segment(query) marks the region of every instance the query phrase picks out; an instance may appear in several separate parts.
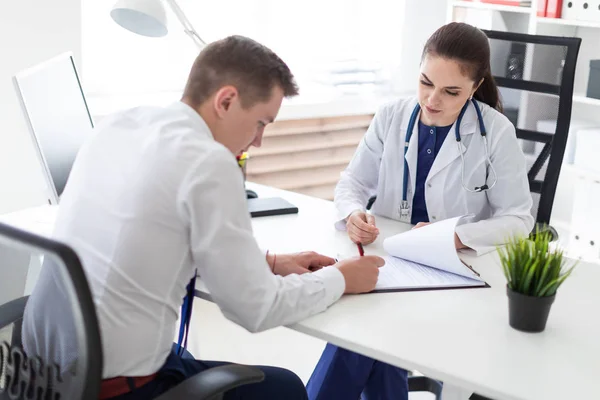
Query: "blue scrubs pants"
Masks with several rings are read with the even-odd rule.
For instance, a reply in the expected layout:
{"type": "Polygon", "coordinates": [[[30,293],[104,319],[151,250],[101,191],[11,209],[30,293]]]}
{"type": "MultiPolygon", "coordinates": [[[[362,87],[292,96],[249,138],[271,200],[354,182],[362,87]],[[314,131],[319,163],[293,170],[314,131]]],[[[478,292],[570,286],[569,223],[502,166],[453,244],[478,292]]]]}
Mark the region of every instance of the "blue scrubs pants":
{"type": "Polygon", "coordinates": [[[310,400],[356,400],[361,398],[365,400],[408,400],[408,384],[407,371],[402,369],[338,347],[328,343],[307,385],[307,391],[310,400]]]}

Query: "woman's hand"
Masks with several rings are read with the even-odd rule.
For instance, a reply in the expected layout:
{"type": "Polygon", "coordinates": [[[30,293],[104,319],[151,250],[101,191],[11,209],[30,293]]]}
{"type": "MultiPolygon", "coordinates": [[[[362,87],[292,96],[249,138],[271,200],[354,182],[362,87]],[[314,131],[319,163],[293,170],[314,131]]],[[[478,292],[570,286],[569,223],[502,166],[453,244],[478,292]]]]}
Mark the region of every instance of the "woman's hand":
{"type": "Polygon", "coordinates": [[[347,219],[346,228],[350,239],[355,243],[360,243],[364,245],[367,245],[375,241],[379,234],[379,230],[376,226],[375,217],[360,210],[356,210],[350,214],[350,215],[347,219]]]}

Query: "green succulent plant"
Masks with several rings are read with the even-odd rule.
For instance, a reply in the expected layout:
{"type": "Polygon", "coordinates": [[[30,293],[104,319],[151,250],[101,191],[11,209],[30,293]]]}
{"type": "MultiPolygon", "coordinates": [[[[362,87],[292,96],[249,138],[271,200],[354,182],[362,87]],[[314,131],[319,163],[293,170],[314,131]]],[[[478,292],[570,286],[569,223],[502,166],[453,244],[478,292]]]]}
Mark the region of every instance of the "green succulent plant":
{"type": "Polygon", "coordinates": [[[538,232],[530,237],[516,237],[508,240],[506,245],[497,249],[509,289],[527,296],[540,297],[552,296],[572,272],[576,263],[569,267],[566,259],[561,250],[550,250],[549,246],[552,236],[550,232],[538,232]]]}

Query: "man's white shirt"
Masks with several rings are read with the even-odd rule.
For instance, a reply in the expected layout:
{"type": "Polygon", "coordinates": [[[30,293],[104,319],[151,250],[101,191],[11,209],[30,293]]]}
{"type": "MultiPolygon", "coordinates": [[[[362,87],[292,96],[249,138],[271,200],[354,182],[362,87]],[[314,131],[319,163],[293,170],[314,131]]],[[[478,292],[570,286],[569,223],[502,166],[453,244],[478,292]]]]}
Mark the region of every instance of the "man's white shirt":
{"type": "MultiPolygon", "coordinates": [[[[181,101],[165,108],[143,107],[128,110],[107,118],[96,128],[93,136],[80,150],[61,199],[54,236],[74,248],[81,260],[92,291],[100,325],[104,356],[103,377],[150,375],[161,368],[171,349],[181,304],[186,292],[185,288],[196,271],[226,317],[251,331],[258,331],[295,322],[324,310],[342,296],[345,287],[343,275],[333,266],[313,273],[283,277],[273,275],[253,236],[241,172],[232,153],[215,141],[207,125],[196,111],[181,101]]],[[[24,321],[23,339],[27,352],[59,358],[66,369],[72,361],[69,349],[59,348],[47,336],[59,310],[48,303],[44,287],[52,274],[42,273],[30,300],[24,321]]]]}

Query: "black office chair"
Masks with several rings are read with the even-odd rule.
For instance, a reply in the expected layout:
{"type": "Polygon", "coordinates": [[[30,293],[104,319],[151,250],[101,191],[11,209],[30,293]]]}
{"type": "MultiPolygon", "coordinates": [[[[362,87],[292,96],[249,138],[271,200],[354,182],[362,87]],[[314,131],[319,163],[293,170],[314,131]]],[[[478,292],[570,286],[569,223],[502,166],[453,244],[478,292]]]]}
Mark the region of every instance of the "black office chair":
{"type": "MultiPolygon", "coordinates": [[[[50,399],[57,400],[97,399],[99,394],[103,364],[102,346],[97,316],[90,289],[79,258],[72,249],[64,244],[26,232],[4,224],[0,224],[0,241],[5,257],[0,260],[0,281],[17,268],[27,268],[30,257],[43,257],[44,261],[41,274],[52,274],[52,287],[48,292],[48,298],[22,297],[0,304],[0,400],[50,399]],[[48,354],[27,358],[21,340],[21,330],[26,306],[38,307],[39,301],[48,303],[52,307],[59,307],[63,312],[60,316],[60,331],[53,332],[48,326],[40,326],[35,329],[53,349],[47,350],[48,354]],[[65,367],[63,372],[58,370],[59,359],[65,367]],[[24,264],[15,265],[14,260],[27,260],[24,264]],[[15,257],[5,256],[10,253],[20,255],[15,257]],[[66,343],[69,350],[63,349],[66,343]]],[[[223,393],[238,386],[263,381],[264,375],[259,368],[232,364],[207,370],[192,377],[160,396],[159,400],[217,400],[222,398],[223,393]]],[[[35,323],[44,325],[36,319],[35,323]]]]}
{"type": "Polygon", "coordinates": [[[515,126],[517,137],[522,140],[522,148],[529,164],[528,178],[534,202],[533,214],[536,218],[537,225],[532,234],[544,230],[550,230],[556,240],[559,234],[549,225],[557,186],[568,136],[571,117],[575,73],[581,38],[532,35],[508,32],[484,31],[490,40],[492,67],[492,73],[500,89],[504,106],[504,113],[515,126]],[[546,127],[538,126],[541,121],[556,121],[555,126],[545,122],[546,127]]]}
{"type": "MultiPolygon", "coordinates": [[[[544,231],[551,231],[554,240],[558,239],[558,233],[549,225],[556,189],[568,136],[571,116],[574,80],[578,54],[581,42],[581,38],[544,36],[484,30],[490,40],[492,71],[495,80],[500,89],[504,107],[504,113],[515,126],[517,137],[522,140],[523,150],[531,165],[528,172],[530,189],[534,198],[534,208],[531,213],[536,216],[536,226],[531,235],[544,231]],[[540,131],[537,126],[539,121],[548,120],[557,120],[554,129],[540,131]],[[557,66],[553,71],[552,65],[557,66]]],[[[426,391],[434,393],[439,400],[441,386],[438,381],[425,377],[409,377],[409,391],[426,391]]],[[[471,400],[490,400],[480,395],[473,394],[471,400]]]]}

